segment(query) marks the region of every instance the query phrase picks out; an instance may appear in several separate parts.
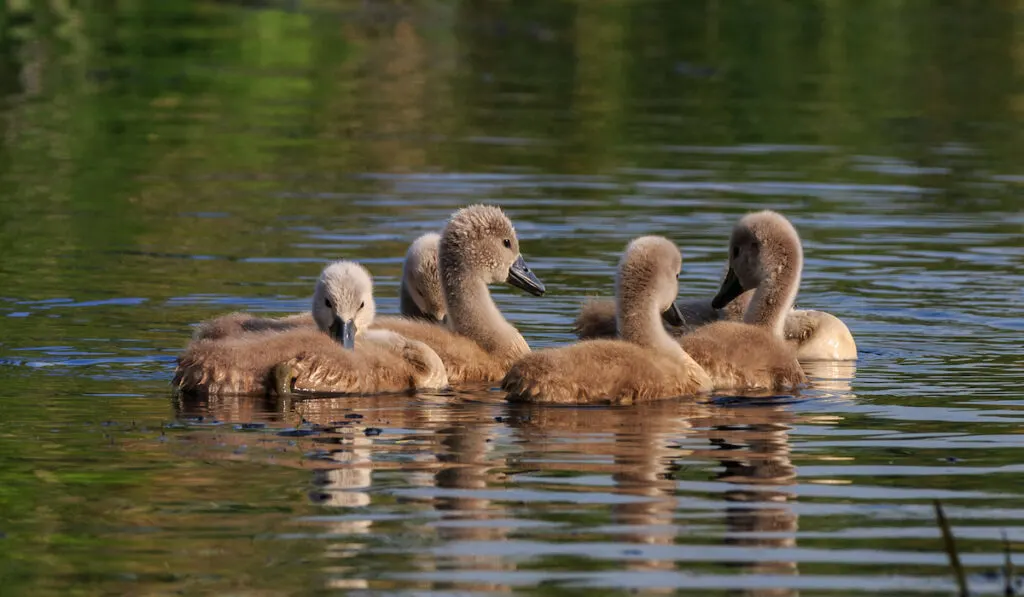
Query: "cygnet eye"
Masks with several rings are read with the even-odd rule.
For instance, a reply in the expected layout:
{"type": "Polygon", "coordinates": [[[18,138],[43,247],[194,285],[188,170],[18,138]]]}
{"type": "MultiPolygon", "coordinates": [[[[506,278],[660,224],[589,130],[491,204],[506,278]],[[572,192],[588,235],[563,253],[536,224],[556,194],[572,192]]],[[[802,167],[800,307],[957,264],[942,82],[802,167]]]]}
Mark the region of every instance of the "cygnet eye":
{"type": "Polygon", "coordinates": [[[361,302],[359,306],[359,308],[360,310],[364,308],[365,304],[365,302],[361,302]]]}
{"type": "Polygon", "coordinates": [[[739,248],[738,246],[734,246],[732,252],[732,254],[733,258],[737,258],[739,254],[739,248]]]}
{"type": "Polygon", "coordinates": [[[327,308],[331,309],[333,307],[329,298],[325,298],[324,303],[327,308]]]}
{"type": "Polygon", "coordinates": [[[503,244],[505,248],[507,248],[511,249],[511,243],[510,239],[504,239],[503,244]]]}

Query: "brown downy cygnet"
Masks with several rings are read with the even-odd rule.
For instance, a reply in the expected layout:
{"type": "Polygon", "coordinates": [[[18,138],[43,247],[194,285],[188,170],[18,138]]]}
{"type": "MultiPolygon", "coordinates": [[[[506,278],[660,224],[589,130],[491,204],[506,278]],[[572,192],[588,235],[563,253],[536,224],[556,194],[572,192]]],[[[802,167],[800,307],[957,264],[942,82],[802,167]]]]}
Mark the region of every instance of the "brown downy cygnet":
{"type": "Polygon", "coordinates": [[[278,332],[300,328],[316,329],[316,323],[312,317],[312,313],[308,311],[278,318],[270,317],[262,317],[242,312],[235,312],[213,318],[202,322],[196,327],[192,337],[193,341],[206,340],[215,340],[241,336],[248,333],[278,332]]]}
{"type": "Polygon", "coordinates": [[[404,391],[418,388],[435,389],[447,386],[447,376],[442,362],[429,347],[391,332],[370,330],[375,311],[370,274],[355,262],[340,261],[329,265],[323,270],[315,289],[311,315],[317,327],[301,326],[283,330],[259,331],[216,339],[193,340],[180,357],[172,383],[179,391],[209,394],[265,394],[275,390],[350,393],[362,394],[404,391]]]}
{"type": "MultiPolygon", "coordinates": [[[[847,325],[839,318],[825,311],[797,309],[791,309],[785,318],[784,329],[784,337],[796,350],[797,358],[801,361],[833,361],[854,360],[858,358],[856,343],[847,325]]],[[[722,319],[740,322],[756,290],[746,290],[719,311],[722,319]]]]}
{"type": "Polygon", "coordinates": [[[427,233],[416,239],[408,249],[403,266],[402,284],[400,290],[400,314],[406,317],[438,323],[445,319],[446,310],[438,265],[438,255],[440,240],[440,235],[436,233],[427,233]]]}
{"type": "MultiPolygon", "coordinates": [[[[825,311],[792,309],[785,315],[784,338],[794,347],[798,359],[802,361],[833,360],[853,360],[857,358],[856,344],[849,329],[841,319],[825,311]]],[[[684,322],[681,326],[666,325],[670,335],[680,337],[704,325],[717,321],[743,321],[744,314],[755,291],[751,289],[744,292],[721,308],[713,308],[711,299],[701,299],[676,302],[684,322]]],[[[593,298],[586,301],[574,323],[573,332],[581,339],[614,337],[618,334],[615,321],[615,304],[613,300],[602,298],[593,298]]]]}
{"type": "Polygon", "coordinates": [[[571,346],[540,350],[524,356],[514,364],[501,383],[511,401],[581,404],[604,403],[627,404],[710,391],[712,384],[709,376],[666,331],[662,323],[663,316],[678,325],[680,316],[674,302],[678,292],[678,276],[681,266],[681,253],[671,241],[659,236],[639,237],[629,244],[620,262],[616,278],[616,320],[622,339],[604,339],[584,341],[571,346]]]}
{"type": "MultiPolygon", "coordinates": [[[[434,322],[441,322],[445,314],[444,302],[440,287],[440,278],[437,268],[437,257],[439,234],[427,233],[417,238],[410,246],[406,254],[400,288],[400,312],[402,316],[422,319],[434,322]]],[[[255,316],[247,313],[235,312],[205,321],[198,325],[193,335],[193,340],[226,338],[250,332],[281,331],[300,327],[317,328],[311,311],[278,318],[255,316]]]]}
{"type": "Polygon", "coordinates": [[[806,377],[797,359],[794,347],[785,341],[783,334],[785,319],[791,308],[799,287],[802,268],[802,250],[799,237],[789,221],[779,214],[771,211],[751,213],[742,218],[732,232],[729,245],[729,270],[719,292],[712,302],[712,308],[721,309],[746,289],[757,289],[744,315],[743,322],[719,321],[700,327],[680,339],[681,346],[710,374],[716,389],[786,388],[805,383],[806,377]]]}
{"type": "MultiPolygon", "coordinates": [[[[572,331],[579,339],[613,338],[619,336],[616,321],[616,304],[612,298],[588,298],[582,305],[580,313],[575,320],[572,331]]],[[[670,335],[677,337],[694,330],[703,325],[720,319],[720,310],[712,308],[709,300],[678,301],[676,305],[682,321],[679,325],[666,324],[666,329],[670,335]]]]}
{"type": "Polygon", "coordinates": [[[443,230],[439,246],[439,267],[446,308],[447,327],[401,318],[381,318],[376,327],[392,330],[408,338],[418,340],[433,348],[445,364],[451,383],[474,381],[495,381],[501,379],[514,361],[530,350],[524,338],[502,315],[490,295],[488,284],[507,283],[537,296],[544,294],[544,286],[529,269],[520,254],[518,238],[511,222],[499,207],[486,205],[474,205],[456,211],[443,230]]]}

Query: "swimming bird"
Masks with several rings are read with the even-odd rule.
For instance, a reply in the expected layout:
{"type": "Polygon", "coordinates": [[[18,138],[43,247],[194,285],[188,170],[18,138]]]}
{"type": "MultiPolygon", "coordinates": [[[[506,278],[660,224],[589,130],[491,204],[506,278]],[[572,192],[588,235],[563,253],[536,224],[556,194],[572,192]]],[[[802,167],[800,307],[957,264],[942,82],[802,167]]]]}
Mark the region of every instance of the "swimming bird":
{"type": "MultiPolygon", "coordinates": [[[[792,309],[786,314],[783,332],[786,341],[792,345],[799,361],[834,360],[853,360],[857,358],[857,348],[852,334],[846,324],[839,318],[825,311],[815,310],[792,309]]],[[[676,302],[684,323],[679,326],[666,325],[666,329],[675,337],[680,337],[695,330],[704,325],[717,321],[741,321],[754,293],[752,289],[744,292],[721,308],[712,307],[712,299],[699,299],[676,302]]],[[[614,300],[602,298],[592,298],[583,303],[572,330],[581,339],[617,337],[614,300]]]]}
{"type": "Polygon", "coordinates": [[[323,269],[314,291],[311,315],[317,327],[300,326],[282,330],[271,329],[214,339],[194,339],[179,358],[172,384],[180,391],[207,394],[266,394],[271,392],[296,390],[363,394],[402,391],[419,388],[435,389],[447,386],[447,376],[440,358],[426,345],[384,330],[369,330],[375,315],[371,276],[360,264],[340,260],[323,269]]]}
{"type": "MultiPolygon", "coordinates": [[[[440,290],[440,276],[437,269],[437,253],[440,236],[436,233],[427,233],[413,241],[406,253],[400,287],[400,312],[403,316],[441,323],[445,315],[443,297],[440,290]]],[[[194,340],[223,338],[253,332],[281,331],[300,327],[317,328],[311,311],[300,313],[278,318],[257,316],[241,312],[231,313],[205,321],[198,325],[193,335],[194,340]]]]}
{"type": "Polygon", "coordinates": [[[524,338],[501,314],[488,289],[488,284],[505,282],[538,297],[545,292],[544,285],[528,268],[520,252],[518,239],[512,223],[499,207],[487,205],[472,205],[456,211],[442,231],[439,246],[438,262],[447,313],[447,326],[402,318],[379,318],[377,328],[393,330],[405,337],[423,342],[433,349],[446,365],[450,383],[500,380],[514,361],[530,350],[524,338]]]}
{"type": "MultiPolygon", "coordinates": [[[[825,311],[793,308],[786,314],[783,332],[785,339],[793,346],[800,361],[831,361],[856,360],[858,356],[856,343],[847,325],[838,317],[825,311]]],[[[737,321],[742,320],[745,312],[756,291],[752,289],[745,291],[717,312],[726,320],[737,321]]]]}
{"type": "Polygon", "coordinates": [[[438,323],[444,320],[446,311],[438,266],[438,253],[440,241],[440,235],[436,233],[427,233],[416,239],[410,246],[405,257],[400,294],[400,312],[402,316],[438,323]]]}
{"type": "Polygon", "coordinates": [[[799,287],[803,261],[800,239],[790,222],[778,213],[771,211],[762,211],[745,215],[732,230],[729,246],[729,269],[718,293],[710,304],[715,309],[721,309],[746,289],[756,289],[742,321],[718,321],[698,328],[682,337],[679,341],[683,348],[711,376],[716,389],[786,388],[805,383],[806,377],[796,357],[796,350],[785,341],[783,334],[786,316],[792,306],[799,287]]]}
{"type": "MultiPolygon", "coordinates": [[[[613,338],[619,336],[616,320],[616,305],[614,299],[593,297],[588,299],[581,305],[581,310],[574,322],[572,331],[580,340],[603,338],[613,338]]],[[[710,305],[710,299],[700,300],[677,301],[676,306],[682,322],[678,325],[665,324],[667,332],[674,337],[678,337],[703,325],[724,318],[724,310],[713,309],[710,305]]]]}
{"type": "Polygon", "coordinates": [[[616,318],[622,339],[587,340],[567,347],[544,349],[525,355],[514,364],[501,383],[510,401],[581,404],[602,403],[627,404],[709,391],[713,385],[710,377],[663,328],[662,317],[678,325],[680,316],[674,302],[678,292],[677,277],[681,268],[681,256],[677,247],[667,239],[657,236],[635,238],[627,247],[619,265],[616,280],[616,318]]]}

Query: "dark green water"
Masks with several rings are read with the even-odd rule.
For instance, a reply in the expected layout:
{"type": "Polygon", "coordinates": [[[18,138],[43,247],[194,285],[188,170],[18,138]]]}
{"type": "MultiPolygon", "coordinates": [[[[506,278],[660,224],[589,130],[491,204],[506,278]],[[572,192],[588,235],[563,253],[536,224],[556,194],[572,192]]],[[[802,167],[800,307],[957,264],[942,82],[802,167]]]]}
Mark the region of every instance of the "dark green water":
{"type": "Polygon", "coordinates": [[[7,595],[327,594],[621,593],[631,589],[711,595],[951,594],[954,587],[934,525],[931,499],[945,503],[975,592],[1001,595],[1002,532],[1024,566],[1024,355],[1024,4],[1018,1],[526,1],[56,2],[19,0],[0,10],[0,593],[7,595]],[[610,294],[612,268],[629,238],[651,233],[672,237],[684,250],[683,295],[705,295],[716,287],[730,225],[747,210],[770,206],[789,215],[803,236],[807,261],[799,304],[843,317],[862,350],[856,368],[791,399],[665,403],[621,409],[511,408],[494,392],[276,403],[262,400],[173,401],[168,380],[193,323],[228,310],[300,311],[325,260],[360,258],[376,276],[380,312],[394,312],[402,256],[411,238],[440,226],[453,208],[480,201],[502,204],[517,224],[525,256],[550,290],[542,299],[496,287],[498,303],[535,347],[570,342],[569,324],[584,295],[610,294]],[[306,422],[338,429],[305,435],[281,434],[306,422]]]}

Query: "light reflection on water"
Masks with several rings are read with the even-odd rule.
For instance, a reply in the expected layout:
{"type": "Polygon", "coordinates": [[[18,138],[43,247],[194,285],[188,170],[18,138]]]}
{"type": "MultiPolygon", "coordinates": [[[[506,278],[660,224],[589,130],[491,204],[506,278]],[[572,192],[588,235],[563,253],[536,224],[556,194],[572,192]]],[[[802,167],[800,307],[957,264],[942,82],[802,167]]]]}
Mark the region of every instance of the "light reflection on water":
{"type": "MultiPolygon", "coordinates": [[[[808,261],[800,307],[825,308],[847,320],[862,348],[859,363],[808,363],[813,387],[790,397],[717,397],[708,402],[672,401],[629,408],[549,408],[509,406],[489,387],[430,396],[310,400],[294,403],[232,398],[176,402],[177,426],[160,434],[161,451],[189,462],[244,462],[297,469],[303,516],[287,517],[263,531],[260,539],[320,546],[314,560],[326,588],[371,590],[452,586],[471,591],[492,591],[544,582],[583,587],[717,589],[752,595],[791,595],[841,586],[866,592],[932,592],[950,587],[929,500],[943,499],[962,542],[973,547],[963,561],[978,572],[1001,567],[1001,534],[1022,542],[1024,511],[1017,509],[1021,410],[1016,340],[1022,310],[1007,300],[1018,288],[1016,239],[989,216],[926,214],[901,227],[883,207],[819,218],[774,186],[772,193],[804,234],[808,261]],[[270,423],[264,430],[237,427],[255,420],[270,423]],[[283,428],[306,430],[302,435],[276,434],[283,428]],[[382,428],[380,436],[365,436],[366,427],[382,428]]],[[[385,214],[350,229],[340,222],[298,227],[288,220],[277,224],[295,249],[331,256],[359,255],[358,247],[383,242],[401,249],[408,238],[439,225],[450,210],[469,201],[500,199],[518,223],[525,254],[552,291],[541,300],[496,288],[498,303],[536,347],[568,342],[570,321],[584,296],[609,293],[612,268],[622,245],[636,233],[663,233],[678,241],[686,257],[681,285],[691,295],[711,292],[722,269],[723,241],[736,214],[755,206],[737,194],[733,204],[672,202],[700,187],[650,187],[666,197],[640,206],[624,202],[562,218],[557,206],[515,201],[505,183],[482,177],[444,204],[409,216],[385,214]]],[[[174,313],[175,322],[150,328],[146,339],[71,338],[68,344],[8,348],[3,362],[16,368],[41,368],[52,376],[115,380],[160,395],[190,322],[228,309],[285,313],[305,308],[304,295],[324,257],[259,256],[233,258],[213,291],[156,298],[14,300],[3,306],[30,321],[54,313],[73,323],[98,308],[116,321],[121,310],[174,313]],[[256,268],[234,282],[231,268],[284,264],[297,273],[257,275],[256,268]]],[[[394,312],[401,251],[365,260],[378,277],[381,312],[394,312]]],[[[391,175],[387,192],[395,204],[413,204],[425,187],[391,175]]],[[[975,587],[998,587],[995,579],[976,573],[975,587]]],[[[601,194],[644,185],[629,183],[601,188],[601,194]]],[[[446,189],[463,185],[454,175],[443,182],[446,189]]],[[[793,186],[789,192],[800,196],[816,189],[793,186]]],[[[146,446],[155,440],[152,430],[139,439],[146,446]]],[[[854,192],[893,193],[859,187],[854,192]]]]}
{"type": "Polygon", "coordinates": [[[683,13],[668,3],[359,3],[250,6],[170,1],[110,14],[40,3],[0,21],[0,88],[5,98],[0,220],[0,583],[14,594],[60,594],[87,586],[105,593],[264,591],[268,594],[509,592],[534,586],[732,595],[935,594],[953,589],[930,500],[943,500],[977,594],[1001,594],[1002,532],[1019,555],[1024,538],[1020,487],[1024,320],[1024,216],[1020,201],[1020,20],[1006,2],[964,9],[929,2],[749,7],[699,1],[683,13]],[[507,405],[493,388],[475,387],[435,394],[279,402],[267,399],[171,399],[167,383],[194,322],[230,310],[274,313],[300,311],[325,260],[358,257],[374,273],[380,313],[394,313],[402,258],[410,239],[441,226],[453,209],[472,202],[499,203],[516,223],[525,257],[549,288],[543,299],[496,286],[496,301],[535,348],[571,342],[570,324],[585,297],[611,294],[613,268],[624,245],[638,234],[663,234],[683,249],[682,295],[708,296],[722,276],[729,227],[748,209],[785,211],[802,235],[807,260],[798,306],[826,310],[847,321],[861,350],[858,363],[808,363],[813,386],[792,396],[719,396],[619,408],[548,408],[507,405]],[[67,27],[34,26],[41,14],[67,27]]]}

